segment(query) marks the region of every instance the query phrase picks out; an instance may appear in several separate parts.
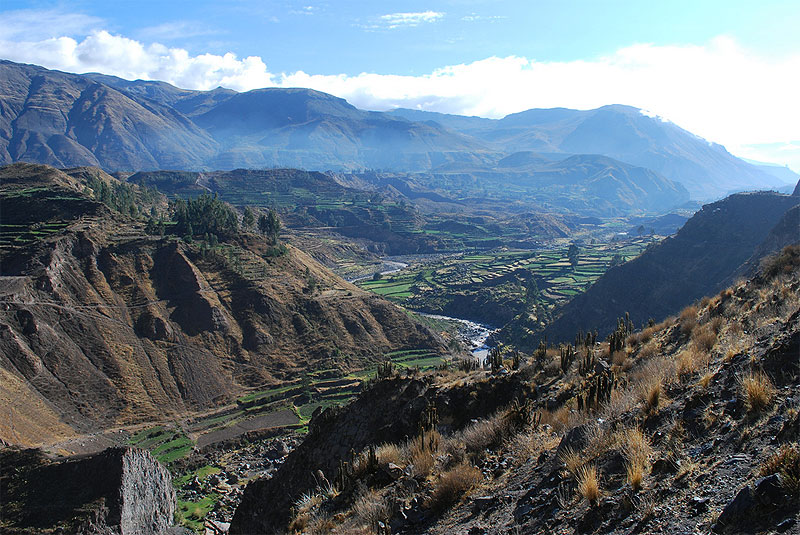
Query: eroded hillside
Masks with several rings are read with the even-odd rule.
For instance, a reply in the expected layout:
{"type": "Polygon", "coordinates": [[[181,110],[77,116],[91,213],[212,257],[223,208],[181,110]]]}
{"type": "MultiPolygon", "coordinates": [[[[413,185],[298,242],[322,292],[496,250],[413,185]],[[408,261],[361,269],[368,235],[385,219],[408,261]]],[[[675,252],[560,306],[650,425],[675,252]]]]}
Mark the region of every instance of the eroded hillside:
{"type": "Polygon", "coordinates": [[[293,379],[297,371],[337,368],[346,372],[377,359],[387,351],[411,348],[441,349],[438,337],[409,318],[402,310],[339,279],[299,250],[288,246],[281,255],[269,251],[262,237],[246,233],[213,247],[145,233],[141,221],[113,211],[93,199],[79,179],[48,167],[20,164],[0,169],[3,221],[2,275],[0,279],[0,346],[3,380],[0,384],[0,402],[7,417],[0,422],[0,439],[17,444],[33,444],[119,425],[164,419],[230,402],[247,389],[293,379]],[[24,214],[36,214],[36,229],[24,214]],[[26,206],[26,210],[4,211],[10,206],[26,206]]]}

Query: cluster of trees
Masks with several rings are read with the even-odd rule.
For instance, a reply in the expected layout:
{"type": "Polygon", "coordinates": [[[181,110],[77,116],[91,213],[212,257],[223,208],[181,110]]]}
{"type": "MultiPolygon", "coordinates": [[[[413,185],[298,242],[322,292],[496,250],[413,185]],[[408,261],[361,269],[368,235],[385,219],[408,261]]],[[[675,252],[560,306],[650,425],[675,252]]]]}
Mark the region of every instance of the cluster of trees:
{"type": "Polygon", "coordinates": [[[255,213],[250,206],[244,208],[242,223],[244,227],[250,229],[257,223],[258,231],[265,235],[268,241],[272,245],[277,244],[281,225],[280,220],[275,210],[271,209],[265,214],[262,213],[256,221],[255,213]]]}
{"type": "Polygon", "coordinates": [[[91,191],[92,197],[96,200],[105,204],[112,209],[118,212],[135,217],[140,215],[141,205],[153,204],[157,200],[158,194],[156,190],[149,188],[140,188],[138,192],[134,187],[129,184],[122,182],[110,184],[94,176],[90,176],[87,180],[86,185],[91,191]]]}
{"type": "Polygon", "coordinates": [[[196,198],[186,200],[178,198],[170,203],[170,209],[174,226],[174,232],[179,235],[192,236],[199,234],[214,235],[221,239],[232,237],[239,229],[238,217],[235,210],[219,199],[217,195],[204,194],[196,198]]]}
{"type": "MultiPolygon", "coordinates": [[[[237,211],[214,194],[204,194],[193,199],[184,199],[178,198],[170,202],[169,207],[171,222],[156,220],[154,212],[147,223],[146,232],[153,235],[169,233],[185,237],[189,241],[199,235],[212,246],[235,236],[240,231],[239,216],[237,211]]],[[[281,223],[276,211],[272,209],[256,217],[254,210],[249,206],[244,209],[241,225],[245,230],[257,230],[265,235],[267,242],[275,249],[274,254],[281,254],[285,247],[278,247],[278,239],[281,228],[281,223]]]]}

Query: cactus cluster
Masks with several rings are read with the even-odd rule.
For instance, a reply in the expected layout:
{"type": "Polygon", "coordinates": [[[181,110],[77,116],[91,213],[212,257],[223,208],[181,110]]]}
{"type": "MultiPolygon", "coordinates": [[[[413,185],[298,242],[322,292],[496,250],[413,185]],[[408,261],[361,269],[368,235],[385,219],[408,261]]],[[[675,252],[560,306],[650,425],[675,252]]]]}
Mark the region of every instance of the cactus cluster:
{"type": "Polygon", "coordinates": [[[582,392],[577,395],[578,410],[582,411],[597,410],[602,403],[606,403],[610,401],[612,392],[617,385],[617,379],[613,371],[609,369],[604,369],[601,373],[596,373],[594,377],[586,380],[582,392]]]}

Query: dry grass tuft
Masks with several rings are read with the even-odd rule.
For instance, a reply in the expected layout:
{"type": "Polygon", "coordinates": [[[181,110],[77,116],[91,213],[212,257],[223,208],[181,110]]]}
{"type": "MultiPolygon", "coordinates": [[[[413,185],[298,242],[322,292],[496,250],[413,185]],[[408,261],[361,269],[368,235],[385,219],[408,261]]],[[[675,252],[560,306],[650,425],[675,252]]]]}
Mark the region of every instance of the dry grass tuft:
{"type": "Polygon", "coordinates": [[[763,463],[760,470],[760,475],[765,476],[777,473],[781,475],[782,486],[790,493],[796,496],[800,495],[800,447],[797,443],[783,446],[767,459],[763,463]]]}
{"type": "Polygon", "coordinates": [[[649,468],[649,458],[652,453],[652,449],[648,438],[638,429],[627,429],[617,434],[617,440],[626,459],[626,468],[627,478],[633,490],[637,491],[641,489],[646,473],[649,468]]]}
{"type": "Polygon", "coordinates": [[[482,475],[478,469],[468,464],[460,464],[448,471],[441,474],[427,503],[428,507],[432,509],[439,510],[446,508],[454,504],[459,500],[470,490],[480,482],[482,475]]]}
{"type": "Polygon", "coordinates": [[[468,452],[475,453],[480,452],[488,448],[495,447],[501,443],[508,426],[502,415],[498,413],[485,419],[481,420],[470,425],[461,432],[461,437],[468,452]]]}
{"type": "Polygon", "coordinates": [[[591,503],[593,504],[597,502],[601,495],[597,469],[595,465],[590,465],[586,466],[582,466],[578,471],[577,478],[578,490],[581,495],[591,503]]]}
{"type": "Polygon", "coordinates": [[[682,333],[687,335],[692,333],[697,324],[698,306],[691,305],[683,309],[680,314],[679,319],[680,329],[682,333]]]}
{"type": "Polygon", "coordinates": [[[711,326],[704,326],[703,328],[695,329],[692,335],[692,342],[699,352],[708,353],[713,348],[717,341],[717,335],[711,326]]]}
{"type": "Polygon", "coordinates": [[[384,497],[373,490],[367,490],[360,495],[356,500],[353,506],[353,513],[359,524],[367,526],[377,532],[379,526],[379,522],[387,522],[391,512],[389,505],[384,497]]]}
{"type": "Polygon", "coordinates": [[[684,377],[708,366],[710,362],[711,357],[707,350],[692,345],[679,353],[676,358],[675,364],[678,377],[684,377]]]}
{"type": "Polygon", "coordinates": [[[644,406],[644,410],[649,413],[657,412],[662,395],[663,386],[661,377],[656,376],[643,382],[640,387],[640,398],[644,406]]]}
{"type": "Polygon", "coordinates": [[[626,463],[626,470],[627,479],[633,491],[638,492],[642,488],[644,479],[644,472],[645,468],[641,464],[633,463],[626,463]]]}
{"type": "Polygon", "coordinates": [[[638,354],[639,358],[646,360],[651,358],[657,355],[660,349],[659,345],[655,341],[651,341],[644,345],[640,350],[638,354]]]}
{"type": "Polygon", "coordinates": [[[708,389],[714,376],[714,372],[708,371],[699,379],[697,384],[704,389],[708,389]]]}
{"type": "Polygon", "coordinates": [[[400,465],[404,464],[405,453],[402,447],[393,443],[386,443],[378,447],[376,451],[376,456],[380,464],[390,463],[400,465]]]}
{"type": "Polygon", "coordinates": [[[558,458],[565,466],[566,472],[577,478],[578,470],[584,465],[584,461],[580,453],[571,448],[567,447],[560,453],[558,458]]]}
{"type": "Polygon", "coordinates": [[[767,375],[761,371],[749,372],[740,379],[740,389],[748,410],[752,413],[758,413],[768,407],[771,402],[775,392],[775,388],[767,375]]]}

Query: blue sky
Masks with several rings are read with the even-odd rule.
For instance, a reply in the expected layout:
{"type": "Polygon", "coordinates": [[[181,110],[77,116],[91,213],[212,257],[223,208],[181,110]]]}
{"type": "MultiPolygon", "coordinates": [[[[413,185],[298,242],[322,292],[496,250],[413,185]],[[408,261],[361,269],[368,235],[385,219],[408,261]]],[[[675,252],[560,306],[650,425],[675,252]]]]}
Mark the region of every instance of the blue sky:
{"type": "Polygon", "coordinates": [[[0,57],[75,72],[99,71],[127,78],[162,79],[184,88],[206,89],[221,85],[243,90],[266,86],[307,86],[342,96],[362,108],[386,109],[398,106],[495,117],[533,107],[589,108],[614,102],[643,107],[744,156],[800,166],[800,105],[797,98],[800,66],[800,2],[794,1],[519,1],[456,0],[432,2],[278,0],[180,1],[124,0],[97,2],[75,0],[67,2],[3,0],[0,4],[0,57]]]}

